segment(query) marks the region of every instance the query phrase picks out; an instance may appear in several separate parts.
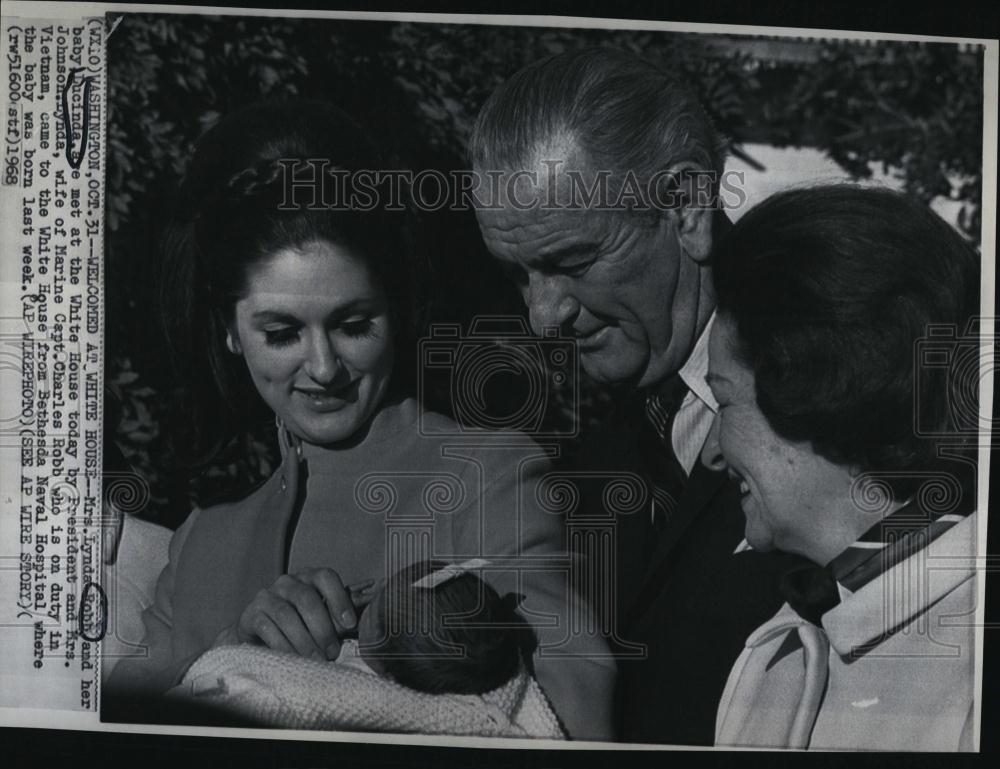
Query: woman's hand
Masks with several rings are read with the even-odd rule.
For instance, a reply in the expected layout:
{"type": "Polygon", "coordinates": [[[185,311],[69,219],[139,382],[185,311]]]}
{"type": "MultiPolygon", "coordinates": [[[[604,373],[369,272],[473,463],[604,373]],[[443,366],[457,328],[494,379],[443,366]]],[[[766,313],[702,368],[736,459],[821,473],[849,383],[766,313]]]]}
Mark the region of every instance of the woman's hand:
{"type": "Polygon", "coordinates": [[[287,574],[279,577],[271,587],[260,591],[244,611],[236,624],[220,633],[215,642],[216,646],[233,643],[252,643],[261,644],[275,650],[293,653],[319,660],[336,659],[340,650],[340,638],[357,624],[355,608],[349,591],[343,584],[337,572],[328,568],[305,570],[294,575],[287,574]]]}

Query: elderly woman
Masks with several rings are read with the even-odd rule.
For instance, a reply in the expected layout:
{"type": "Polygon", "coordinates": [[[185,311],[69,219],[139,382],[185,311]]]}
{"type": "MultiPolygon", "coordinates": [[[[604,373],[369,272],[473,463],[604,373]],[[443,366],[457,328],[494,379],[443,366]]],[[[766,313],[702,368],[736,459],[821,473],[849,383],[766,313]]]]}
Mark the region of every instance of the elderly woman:
{"type": "Polygon", "coordinates": [[[745,649],[732,670],[718,711],[717,745],[832,749],[957,750],[973,748],[975,553],[974,464],[963,463],[963,436],[977,424],[977,340],[964,338],[979,304],[977,257],[955,232],[922,205],[892,191],[845,186],[786,191],[764,202],[739,221],[713,258],[719,313],[711,334],[708,380],[720,406],[702,461],[739,479],[747,546],[760,551],[779,550],[808,559],[783,579],[784,608],[747,639],[745,649]],[[967,382],[954,380],[955,362],[972,349],[967,382]]]}
{"type": "Polygon", "coordinates": [[[378,157],[361,130],[339,110],[320,102],[296,102],[254,105],[224,119],[199,141],[169,230],[165,292],[170,337],[193,398],[188,418],[196,427],[247,428],[257,396],[276,418],[282,463],[270,479],[243,499],[194,511],[172,538],[169,563],[159,577],[154,603],[144,614],[146,658],[123,660],[111,675],[108,692],[143,702],[176,684],[194,660],[214,646],[249,643],[322,662],[338,658],[342,639],[355,633],[364,588],[412,563],[432,556],[456,561],[480,556],[494,564],[481,575],[501,593],[523,593],[520,611],[539,633],[536,675],[571,738],[608,738],[614,672],[601,637],[567,633],[572,612],[584,611],[565,572],[530,567],[539,558],[569,563],[562,520],[538,508],[535,486],[548,467],[545,451],[525,438],[515,445],[492,445],[487,434],[463,443],[459,427],[442,416],[424,413],[412,396],[415,349],[414,281],[398,217],[369,182],[354,206],[337,191],[346,173],[380,168],[378,157]]]}

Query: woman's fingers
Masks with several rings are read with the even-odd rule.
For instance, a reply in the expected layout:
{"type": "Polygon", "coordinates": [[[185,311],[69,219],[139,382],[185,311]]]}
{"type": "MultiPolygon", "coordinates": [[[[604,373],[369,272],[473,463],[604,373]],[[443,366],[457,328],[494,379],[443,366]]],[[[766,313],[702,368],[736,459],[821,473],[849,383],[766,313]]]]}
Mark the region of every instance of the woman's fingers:
{"type": "Polygon", "coordinates": [[[374,579],[370,579],[355,583],[346,586],[346,589],[352,598],[357,594],[362,594],[371,591],[374,587],[377,581],[374,579]]]}
{"type": "MultiPolygon", "coordinates": [[[[294,649],[274,622],[263,609],[261,605],[262,596],[258,595],[257,599],[247,607],[239,621],[237,634],[240,641],[256,642],[275,650],[293,653],[294,649]]],[[[217,641],[222,640],[221,634],[217,641]]]]}
{"type": "Polygon", "coordinates": [[[333,569],[323,568],[310,571],[301,575],[306,579],[319,591],[325,601],[329,617],[335,625],[338,637],[344,633],[354,628],[357,623],[356,612],[349,593],[343,584],[338,574],[333,569]]]}
{"type": "Polygon", "coordinates": [[[299,655],[322,660],[326,659],[325,654],[318,645],[295,606],[284,600],[275,602],[273,610],[268,614],[281,632],[299,655]]]}
{"type": "Polygon", "coordinates": [[[317,659],[334,659],[339,655],[341,635],[357,626],[355,602],[366,603],[376,582],[370,581],[353,586],[353,593],[345,587],[336,571],[327,568],[307,570],[295,575],[283,575],[268,589],[260,591],[239,621],[239,632],[244,640],[258,641],[275,650],[291,652],[317,659]]]}
{"type": "Polygon", "coordinates": [[[288,592],[291,586],[286,583],[279,586],[284,577],[269,590],[261,590],[240,619],[240,633],[248,640],[258,641],[275,650],[296,653],[300,655],[325,660],[325,655],[315,641],[297,609],[283,594],[288,592]]]}
{"type": "Polygon", "coordinates": [[[351,585],[347,588],[349,593],[352,604],[356,610],[356,614],[367,606],[373,599],[385,586],[385,579],[376,580],[372,579],[360,583],[356,583],[351,585]]]}
{"type": "Polygon", "coordinates": [[[327,650],[331,643],[338,641],[338,633],[332,621],[325,602],[318,589],[311,584],[296,578],[293,583],[285,585],[284,597],[294,607],[305,626],[322,659],[327,659],[327,650]]]}
{"type": "Polygon", "coordinates": [[[279,628],[270,618],[263,614],[258,614],[254,621],[254,632],[263,644],[271,649],[288,653],[295,653],[296,650],[279,628]]]}

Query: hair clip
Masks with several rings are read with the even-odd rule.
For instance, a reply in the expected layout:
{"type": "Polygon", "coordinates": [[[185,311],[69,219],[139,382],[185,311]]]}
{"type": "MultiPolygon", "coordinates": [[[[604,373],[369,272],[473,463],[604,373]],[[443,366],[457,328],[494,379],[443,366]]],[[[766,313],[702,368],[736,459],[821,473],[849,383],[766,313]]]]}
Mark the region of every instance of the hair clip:
{"type": "Polygon", "coordinates": [[[482,568],[490,563],[486,559],[474,558],[458,564],[449,564],[424,576],[412,583],[412,588],[431,589],[471,570],[482,568]]]}

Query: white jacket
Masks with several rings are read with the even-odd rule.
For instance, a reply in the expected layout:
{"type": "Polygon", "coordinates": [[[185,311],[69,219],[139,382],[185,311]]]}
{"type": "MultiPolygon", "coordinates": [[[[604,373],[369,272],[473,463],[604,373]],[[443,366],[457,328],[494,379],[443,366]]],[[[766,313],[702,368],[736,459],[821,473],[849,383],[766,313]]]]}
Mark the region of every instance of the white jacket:
{"type": "Polygon", "coordinates": [[[903,751],[951,751],[979,749],[973,742],[973,702],[976,689],[975,669],[976,547],[977,518],[975,514],[955,524],[924,548],[851,594],[842,589],[842,602],[822,616],[820,628],[800,618],[787,603],[773,618],[751,634],[728,679],[717,714],[715,743],[720,746],[903,751]],[[767,668],[790,634],[798,634],[802,644],[767,668]]]}

